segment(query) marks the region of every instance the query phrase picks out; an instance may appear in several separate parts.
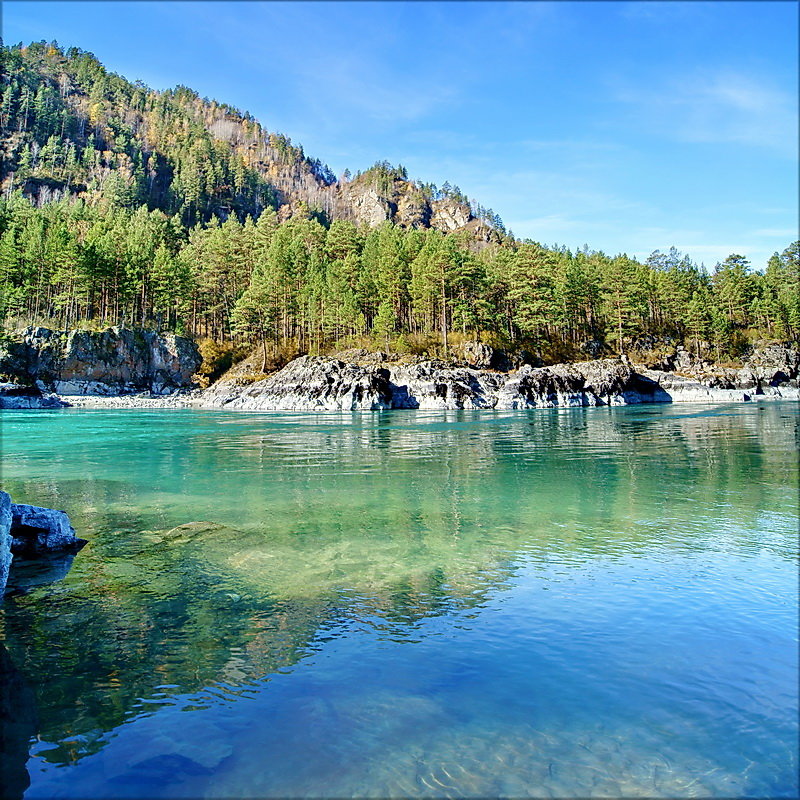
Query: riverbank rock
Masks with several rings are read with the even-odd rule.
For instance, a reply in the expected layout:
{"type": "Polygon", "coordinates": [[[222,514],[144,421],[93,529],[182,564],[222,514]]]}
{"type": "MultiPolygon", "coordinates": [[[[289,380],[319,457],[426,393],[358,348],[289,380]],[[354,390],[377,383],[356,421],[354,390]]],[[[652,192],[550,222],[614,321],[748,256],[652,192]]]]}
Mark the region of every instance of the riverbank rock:
{"type": "MultiPolygon", "coordinates": [[[[211,387],[205,394],[204,405],[248,410],[357,410],[402,409],[440,410],[453,409],[514,409],[561,406],[590,406],[644,401],[659,390],[656,384],[639,379],[629,363],[613,359],[550,367],[524,366],[512,373],[458,366],[438,359],[409,363],[380,362],[382,366],[365,363],[349,363],[333,358],[302,356],[268,378],[239,389],[228,384],[222,392],[211,387]]],[[[491,358],[493,354],[482,352],[481,357],[491,358]]]]}
{"type": "Polygon", "coordinates": [[[5,492],[0,491],[0,596],[1,598],[6,585],[10,567],[13,556],[11,549],[12,542],[11,529],[12,518],[11,507],[11,497],[5,492]]]}
{"type": "MultiPolygon", "coordinates": [[[[502,410],[613,405],[661,402],[739,402],[757,399],[797,399],[799,395],[793,361],[765,361],[758,376],[738,370],[706,372],[694,377],[632,364],[627,358],[611,358],[541,367],[526,364],[510,372],[475,368],[438,360],[389,361],[380,353],[373,360],[360,351],[357,364],[334,358],[302,356],[268,378],[240,388],[229,383],[221,389],[211,387],[203,393],[200,406],[246,410],[344,411],[394,409],[444,410],[465,409],[495,409],[502,410]],[[785,366],[786,372],[777,371],[776,364],[785,366]]],[[[479,361],[483,362],[491,354],[475,351],[479,361]]]]}
{"type": "Polygon", "coordinates": [[[305,355],[296,359],[274,375],[249,385],[233,396],[211,392],[207,396],[209,406],[257,410],[339,411],[387,409],[391,407],[391,392],[388,382],[388,370],[377,366],[349,364],[337,359],[305,355]]]}
{"type": "Polygon", "coordinates": [[[11,503],[11,521],[10,532],[12,537],[11,552],[29,555],[59,551],[77,551],[86,544],[86,540],[77,537],[68,517],[65,512],[31,505],[11,503]]]}
{"type": "Polygon", "coordinates": [[[21,384],[34,386],[42,392],[54,392],[60,395],[112,395],[145,391],[162,395],[192,386],[192,377],[199,367],[201,359],[197,346],[189,339],[171,334],[159,334],[154,331],[114,327],[100,332],[74,330],[65,332],[39,327],[30,327],[12,335],[0,348],[0,373],[11,377],[21,384]]]}
{"type": "Polygon", "coordinates": [[[0,409],[49,409],[66,407],[65,403],[55,394],[44,393],[36,387],[23,386],[13,383],[0,383],[0,409]]]}
{"type": "Polygon", "coordinates": [[[641,379],[651,382],[657,389],[658,394],[667,402],[723,403],[756,401],[760,399],[793,400],[800,400],[800,392],[796,385],[784,384],[777,386],[761,385],[756,381],[747,381],[731,380],[721,375],[713,375],[700,379],[662,371],[641,368],[641,379]]]}
{"type": "Polygon", "coordinates": [[[413,364],[392,366],[388,369],[391,394],[391,408],[432,410],[439,409],[485,409],[494,407],[498,390],[504,384],[505,376],[498,373],[454,366],[440,360],[431,360],[413,364]]]}
{"type": "MultiPolygon", "coordinates": [[[[36,559],[53,554],[74,554],[86,544],[86,540],[77,537],[66,513],[56,510],[24,504],[15,504],[8,493],[0,491],[0,598],[5,590],[14,556],[25,559],[36,559]]],[[[67,568],[71,560],[66,560],[67,568]]]]}
{"type": "Polygon", "coordinates": [[[769,344],[755,350],[751,356],[747,359],[740,373],[741,378],[746,378],[767,386],[797,385],[798,375],[800,371],[800,351],[796,346],[781,344],[769,344]]]}

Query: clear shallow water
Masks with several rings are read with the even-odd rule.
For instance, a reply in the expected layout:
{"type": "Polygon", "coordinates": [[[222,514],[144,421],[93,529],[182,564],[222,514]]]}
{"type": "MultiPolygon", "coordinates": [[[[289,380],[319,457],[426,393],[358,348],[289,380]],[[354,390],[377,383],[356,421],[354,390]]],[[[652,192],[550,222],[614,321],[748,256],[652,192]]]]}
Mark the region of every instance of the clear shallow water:
{"type": "Polygon", "coordinates": [[[792,404],[714,407],[665,406],[521,412],[408,412],[355,415],[265,415],[186,411],[112,411],[2,412],[3,486],[16,500],[66,509],[80,535],[90,540],[62,581],[34,586],[36,575],[18,570],[19,589],[2,606],[4,704],[10,707],[4,781],[19,791],[31,780],[24,797],[507,796],[765,797],[798,795],[797,406],[792,404]]]}

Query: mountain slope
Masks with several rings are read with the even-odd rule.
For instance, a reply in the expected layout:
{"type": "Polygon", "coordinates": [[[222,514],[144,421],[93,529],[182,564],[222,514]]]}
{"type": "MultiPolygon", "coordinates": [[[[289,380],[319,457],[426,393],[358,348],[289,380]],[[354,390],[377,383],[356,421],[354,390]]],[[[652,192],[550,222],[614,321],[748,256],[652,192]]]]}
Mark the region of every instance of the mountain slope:
{"type": "Polygon", "coordinates": [[[0,116],[2,159],[0,186],[7,193],[18,188],[38,205],[67,196],[80,196],[93,203],[104,198],[118,206],[134,208],[142,204],[179,216],[186,226],[230,215],[258,217],[265,208],[277,209],[281,220],[308,209],[330,221],[345,218],[371,227],[387,219],[403,227],[435,228],[445,231],[467,228],[480,241],[498,240],[505,232],[498,216],[469,201],[457,188],[426,185],[409,180],[405,170],[382,162],[351,179],[336,179],[327,165],[308,156],[286,136],[268,131],[248,113],[203,97],[183,85],[161,93],[107,71],[92,54],[73,47],[65,50],[52,42],[2,48],[3,68],[0,116]]]}

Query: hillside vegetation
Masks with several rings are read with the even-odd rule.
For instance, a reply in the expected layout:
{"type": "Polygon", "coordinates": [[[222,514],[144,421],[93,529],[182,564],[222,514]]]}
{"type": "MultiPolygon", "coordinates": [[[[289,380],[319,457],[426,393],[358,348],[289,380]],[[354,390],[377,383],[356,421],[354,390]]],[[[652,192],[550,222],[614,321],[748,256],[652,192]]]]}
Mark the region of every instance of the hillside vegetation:
{"type": "Polygon", "coordinates": [[[755,270],[742,255],[732,254],[709,274],[677,250],[655,251],[646,261],[584,249],[576,251],[514,239],[497,215],[446,183],[442,188],[410,180],[405,169],[382,162],[354,176],[337,177],[284,136],[266,131],[251,115],[200,97],[186,86],[160,93],[110,73],[88,52],[39,43],[3,49],[0,232],[0,312],[8,325],[45,321],[62,327],[142,324],[224,342],[257,342],[276,350],[319,352],[354,344],[401,351],[445,352],[455,339],[478,338],[563,359],[605,351],[651,350],[682,343],[716,358],[735,357],[752,338],[797,339],[800,328],[800,244],[794,243],[755,270]]]}

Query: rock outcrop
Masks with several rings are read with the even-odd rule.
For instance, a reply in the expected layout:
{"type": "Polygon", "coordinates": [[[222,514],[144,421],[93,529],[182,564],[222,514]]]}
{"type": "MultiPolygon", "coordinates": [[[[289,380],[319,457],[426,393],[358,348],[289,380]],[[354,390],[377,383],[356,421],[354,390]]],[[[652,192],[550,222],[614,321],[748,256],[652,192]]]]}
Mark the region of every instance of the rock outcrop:
{"type": "Polygon", "coordinates": [[[462,355],[468,366],[480,369],[487,369],[491,367],[495,354],[494,349],[488,345],[477,341],[471,341],[465,343],[462,348],[462,355]]]}
{"type": "Polygon", "coordinates": [[[740,382],[747,380],[751,381],[756,385],[778,387],[785,385],[797,384],[798,376],[800,369],[800,352],[796,347],[777,344],[771,344],[755,350],[745,363],[738,376],[740,382]]]}
{"type": "Polygon", "coordinates": [[[406,179],[385,175],[377,180],[367,172],[351,181],[338,184],[330,190],[334,193],[335,218],[350,218],[358,225],[375,227],[387,220],[403,228],[436,229],[446,233],[459,230],[467,232],[476,249],[480,249],[488,243],[501,241],[500,235],[495,227],[484,219],[476,219],[468,202],[455,196],[450,196],[434,199],[422,191],[419,185],[406,179]]]}
{"type": "Polygon", "coordinates": [[[111,328],[101,332],[78,331],[61,332],[39,327],[30,327],[13,335],[0,349],[0,374],[11,377],[18,384],[61,395],[113,395],[144,391],[164,395],[191,386],[192,377],[201,364],[201,358],[196,345],[189,339],[171,334],[161,334],[142,329],[111,328]]]}
{"type": "Polygon", "coordinates": [[[36,558],[51,554],[74,554],[86,544],[86,540],[77,537],[67,515],[62,511],[29,505],[12,503],[8,493],[0,491],[0,598],[5,589],[14,556],[27,559],[36,558]]]}
{"type": "Polygon", "coordinates": [[[432,360],[409,365],[392,366],[389,371],[392,397],[392,408],[419,409],[486,409],[494,407],[497,390],[502,386],[505,376],[498,373],[464,367],[455,367],[439,360],[432,360]]]}
{"type": "Polygon", "coordinates": [[[779,385],[762,385],[748,381],[741,383],[736,379],[737,370],[733,373],[734,381],[718,374],[706,376],[688,376],[670,372],[641,368],[640,380],[647,381],[657,387],[658,393],[663,400],[669,402],[721,403],[730,402],[746,402],[758,399],[800,399],[800,392],[795,381],[793,386],[791,382],[779,385]]]}
{"type": "Polygon", "coordinates": [[[463,357],[474,366],[427,360],[406,363],[378,354],[352,351],[353,359],[302,356],[268,378],[240,388],[230,383],[208,389],[203,396],[202,405],[247,410],[343,411],[393,409],[528,409],[550,407],[596,406],[678,401],[701,402],[732,402],[772,397],[786,399],[799,397],[796,377],[776,384],[775,359],[761,367],[763,376],[771,374],[772,385],[764,385],[762,377],[753,389],[739,373],[730,380],[717,374],[698,378],[635,366],[624,357],[550,366],[523,365],[516,370],[506,371],[486,367],[498,361],[498,353],[485,345],[465,347],[463,357]]]}
{"type": "Polygon", "coordinates": [[[232,386],[221,392],[211,387],[206,396],[207,404],[211,406],[265,411],[270,410],[311,410],[315,411],[387,409],[391,407],[391,393],[388,370],[375,366],[360,366],[325,357],[301,356],[267,379],[256,382],[239,390],[232,386]]]}
{"type": "Polygon", "coordinates": [[[458,203],[451,200],[441,200],[431,202],[432,213],[430,223],[432,227],[447,232],[454,231],[466,226],[473,217],[468,206],[462,203],[458,203]]]}
{"type": "Polygon", "coordinates": [[[362,187],[349,192],[348,196],[350,203],[350,208],[355,222],[359,225],[366,225],[370,227],[374,227],[385,221],[393,218],[396,208],[384,197],[379,194],[373,187],[362,187]]]}
{"type": "MultiPolygon", "coordinates": [[[[241,390],[229,386],[224,390],[209,389],[204,397],[205,405],[247,410],[267,410],[342,411],[390,409],[517,409],[562,406],[588,406],[639,402],[659,394],[657,384],[642,381],[627,363],[613,359],[552,367],[535,367],[525,365],[515,372],[507,373],[450,364],[439,360],[430,360],[407,364],[388,361],[381,365],[366,363],[347,363],[338,359],[304,356],[290,363],[282,370],[241,390]]],[[[475,352],[476,359],[482,361],[492,356],[487,352],[475,352]]]]}

